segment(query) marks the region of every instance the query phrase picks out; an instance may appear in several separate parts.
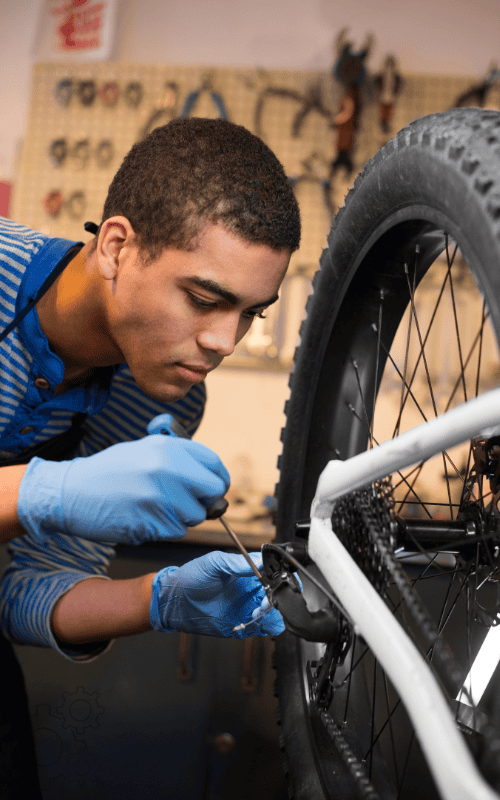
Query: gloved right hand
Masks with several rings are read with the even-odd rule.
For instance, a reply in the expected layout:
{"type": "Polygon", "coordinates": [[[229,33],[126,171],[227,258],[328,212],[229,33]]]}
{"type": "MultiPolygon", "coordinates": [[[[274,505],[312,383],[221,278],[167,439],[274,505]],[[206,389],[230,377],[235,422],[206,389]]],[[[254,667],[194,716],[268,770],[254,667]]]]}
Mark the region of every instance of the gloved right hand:
{"type": "Polygon", "coordinates": [[[18,514],[21,524],[29,533],[45,538],[55,531],[102,542],[136,544],[146,541],[176,539],[185,535],[187,527],[197,525],[206,518],[206,511],[213,501],[226,493],[230,481],[228,472],[216,454],[202,444],[190,440],[159,435],[147,436],[137,441],[120,443],[94,455],[56,463],[35,457],[28,465],[20,485],[18,504],[18,514]]]}

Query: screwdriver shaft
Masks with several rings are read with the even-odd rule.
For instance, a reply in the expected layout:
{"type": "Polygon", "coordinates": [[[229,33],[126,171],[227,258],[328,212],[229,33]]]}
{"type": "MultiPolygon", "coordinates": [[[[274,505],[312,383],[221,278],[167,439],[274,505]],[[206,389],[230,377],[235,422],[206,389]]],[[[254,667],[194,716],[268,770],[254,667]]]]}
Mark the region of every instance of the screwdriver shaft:
{"type": "Polygon", "coordinates": [[[218,517],[229,535],[232,539],[236,546],[245,558],[251,568],[255,574],[259,579],[264,586],[266,584],[262,575],[250,557],[247,551],[232,528],[228,523],[223,514],[222,516],[218,517]]]}
{"type": "MultiPolygon", "coordinates": [[[[218,518],[221,522],[229,535],[238,549],[245,558],[254,573],[258,578],[264,587],[268,587],[262,575],[250,557],[247,551],[232,528],[226,520],[222,512],[227,508],[228,503],[224,498],[220,498],[208,509],[207,518],[210,519],[218,518]]],[[[177,418],[170,415],[169,419],[162,417],[156,419],[163,420],[162,425],[158,431],[155,427],[155,431],[165,435],[173,435],[181,438],[190,439],[191,437],[177,418]]]]}

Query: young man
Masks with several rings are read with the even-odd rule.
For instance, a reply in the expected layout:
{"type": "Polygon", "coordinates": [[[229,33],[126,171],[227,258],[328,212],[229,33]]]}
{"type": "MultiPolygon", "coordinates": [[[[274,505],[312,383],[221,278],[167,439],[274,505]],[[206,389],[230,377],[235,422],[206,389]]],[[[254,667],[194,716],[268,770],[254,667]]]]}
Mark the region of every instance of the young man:
{"type": "Polygon", "coordinates": [[[129,152],[111,184],[96,239],[79,249],[66,240],[53,239],[5,220],[0,223],[0,318],[5,336],[0,341],[0,538],[11,541],[12,561],[3,579],[0,610],[3,632],[15,642],[52,646],[70,659],[87,660],[104,651],[111,638],[154,628],[165,631],[180,630],[223,636],[278,633],[284,628],[277,610],[235,635],[233,625],[253,619],[264,600],[263,589],[241,556],[217,553],[134,580],[110,581],[105,574],[113,544],[175,539],[184,535],[187,527],[202,522],[211,503],[227,491],[230,476],[216,454],[194,441],[159,434],[165,412],[176,416],[191,435],[200,423],[205,397],[202,380],[229,355],[253,322],[276,299],[291,256],[301,238],[298,207],[281,165],[266,145],[243,128],[224,121],[187,118],[155,130],[129,152]]]}

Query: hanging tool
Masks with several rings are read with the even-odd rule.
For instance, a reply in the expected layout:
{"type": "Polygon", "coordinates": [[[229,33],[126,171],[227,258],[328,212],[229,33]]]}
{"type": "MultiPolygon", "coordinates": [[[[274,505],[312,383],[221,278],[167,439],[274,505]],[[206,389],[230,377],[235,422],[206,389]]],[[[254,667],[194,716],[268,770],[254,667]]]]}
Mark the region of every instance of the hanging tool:
{"type": "Polygon", "coordinates": [[[197,90],[190,92],[185,101],[182,109],[179,115],[180,118],[188,117],[196,104],[201,94],[205,91],[209,93],[212,101],[218,113],[219,118],[225,120],[229,119],[223,98],[219,93],[214,90],[213,83],[214,74],[211,72],[204,75],[200,86],[197,90]]]}

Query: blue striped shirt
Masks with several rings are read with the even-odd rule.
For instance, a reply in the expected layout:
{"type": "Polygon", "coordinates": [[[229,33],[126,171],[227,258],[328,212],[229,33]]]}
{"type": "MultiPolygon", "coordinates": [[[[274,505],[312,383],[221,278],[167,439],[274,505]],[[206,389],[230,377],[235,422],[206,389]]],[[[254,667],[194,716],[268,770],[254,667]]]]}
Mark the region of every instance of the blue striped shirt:
{"type": "MultiPolygon", "coordinates": [[[[0,343],[0,459],[18,454],[69,429],[75,412],[86,412],[83,437],[74,456],[89,456],[119,442],[135,440],[144,436],[150,419],[162,413],[173,413],[192,436],[200,423],[206,398],[204,385],[193,386],[184,399],[170,404],[158,402],[145,395],[137,385],[126,364],[108,371],[111,381],[107,390],[101,384],[75,388],[55,397],[56,388],[64,378],[64,363],[50,349],[48,341],[41,329],[35,307],[0,343]]],[[[5,636],[18,643],[53,647],[72,660],[88,660],[104,650],[108,645],[62,647],[51,630],[51,616],[56,601],[75,584],[90,577],[107,579],[107,566],[115,550],[111,547],[54,532],[49,543],[40,545],[27,534],[11,542],[9,546],[11,561],[4,575],[0,592],[0,623],[5,636]]],[[[4,330],[42,285],[75,242],[47,236],[0,217],[0,331],[4,330]]]]}

